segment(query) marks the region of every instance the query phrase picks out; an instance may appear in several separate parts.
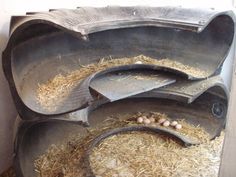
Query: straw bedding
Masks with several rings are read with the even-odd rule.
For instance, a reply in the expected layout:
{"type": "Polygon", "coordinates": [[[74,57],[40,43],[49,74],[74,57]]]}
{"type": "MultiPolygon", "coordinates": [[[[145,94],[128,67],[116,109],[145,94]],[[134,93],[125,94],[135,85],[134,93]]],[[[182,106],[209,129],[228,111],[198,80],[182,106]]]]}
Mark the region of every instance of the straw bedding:
{"type": "MultiPolygon", "coordinates": [[[[114,135],[102,141],[98,146],[93,149],[89,159],[92,167],[97,177],[132,177],[145,176],[149,177],[157,176],[164,177],[191,176],[196,177],[198,176],[217,177],[220,161],[220,157],[224,134],[212,141],[209,141],[209,136],[207,132],[199,126],[194,126],[181,119],[177,121],[182,124],[182,129],[176,131],[181,134],[200,141],[203,144],[186,148],[182,146],[171,138],[156,134],[145,132],[136,132],[114,135]]],[[[89,144],[95,137],[109,129],[120,127],[136,125],[138,116],[154,117],[155,122],[162,118],[169,119],[167,115],[156,112],[150,113],[138,113],[121,117],[112,117],[104,121],[95,127],[88,129],[88,136],[82,139],[79,135],[72,135],[66,142],[59,144],[50,146],[47,151],[35,160],[35,170],[39,177],[85,177],[85,172],[83,166],[82,157],[89,144]]],[[[174,69],[185,72],[190,75],[197,77],[205,77],[207,73],[199,69],[184,65],[181,63],[167,59],[156,60],[142,55],[131,58],[107,59],[101,59],[98,63],[94,63],[84,66],[66,75],[58,75],[45,83],[39,85],[37,92],[38,103],[44,108],[50,111],[55,107],[55,103],[60,104],[81,81],[92,73],[111,67],[129,64],[133,64],[139,60],[144,64],[153,64],[161,66],[167,66],[174,69]]],[[[158,122],[146,126],[161,126],[158,122]]],[[[175,128],[167,127],[174,130],[175,128]]]]}
{"type": "MultiPolygon", "coordinates": [[[[89,157],[91,165],[97,177],[135,177],[139,176],[146,177],[179,177],[177,176],[185,177],[189,176],[196,177],[200,176],[215,177],[217,176],[220,163],[220,157],[224,134],[212,141],[207,140],[208,134],[200,127],[193,126],[182,120],[181,122],[184,127],[180,130],[175,130],[182,134],[193,135],[204,140],[202,144],[189,147],[184,147],[177,142],[170,138],[165,136],[146,132],[134,132],[115,135],[105,139],[97,146],[93,150],[89,157]]],[[[48,150],[35,161],[35,170],[40,177],[81,177],[85,175],[83,166],[81,160],[81,158],[92,139],[109,129],[119,127],[137,125],[136,120],[137,115],[144,114],[146,113],[137,113],[138,114],[124,116],[127,118],[114,117],[107,119],[98,125],[98,126],[88,130],[89,134],[83,140],[78,136],[71,137],[67,142],[59,145],[51,145],[48,150]]],[[[167,115],[156,113],[147,113],[151,116],[154,116],[157,121],[167,115]]]]}
{"type": "Polygon", "coordinates": [[[142,55],[130,58],[106,59],[102,59],[97,63],[92,63],[88,65],[84,66],[81,65],[78,70],[73,71],[64,76],[60,74],[49,80],[45,83],[38,84],[37,95],[37,101],[45,110],[50,111],[55,111],[60,104],[65,100],[74,88],[79,85],[82,80],[87,77],[93,73],[112,67],[131,64],[135,64],[136,62],[140,61],[144,64],[152,64],[160,66],[164,66],[181,71],[193,76],[198,77],[204,77],[208,75],[206,71],[201,70],[198,68],[185,65],[179,62],[168,59],[162,59],[158,60],[142,55]]]}
{"type": "Polygon", "coordinates": [[[105,140],[97,147],[96,147],[91,155],[90,160],[95,173],[97,176],[108,177],[114,176],[125,177],[136,177],[140,176],[151,177],[193,177],[203,176],[208,177],[215,177],[217,176],[220,160],[220,156],[222,137],[219,138],[211,142],[205,143],[200,145],[187,148],[182,147],[181,145],[169,138],[152,134],[137,132],[133,132],[134,133],[116,135],[105,140]]]}

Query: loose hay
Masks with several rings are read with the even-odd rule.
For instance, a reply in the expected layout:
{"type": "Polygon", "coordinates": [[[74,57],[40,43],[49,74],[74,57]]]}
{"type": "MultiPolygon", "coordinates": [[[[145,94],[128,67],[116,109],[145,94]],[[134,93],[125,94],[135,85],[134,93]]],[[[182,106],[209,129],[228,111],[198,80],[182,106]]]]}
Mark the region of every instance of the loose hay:
{"type": "Polygon", "coordinates": [[[207,77],[208,73],[195,67],[188,66],[176,61],[174,61],[167,59],[163,59],[159,60],[148,57],[143,55],[138,55],[140,56],[129,58],[107,59],[101,59],[98,63],[94,63],[84,66],[82,66],[77,70],[71,72],[66,75],[62,75],[60,74],[51,79],[45,83],[39,84],[37,91],[37,101],[45,110],[50,111],[55,111],[57,108],[68,96],[75,87],[78,86],[81,81],[93,73],[112,67],[130,64],[134,64],[135,62],[140,61],[144,64],[152,64],[160,66],[164,66],[169,67],[176,70],[186,72],[186,73],[195,77],[207,77]]]}
{"type": "MultiPolygon", "coordinates": [[[[175,132],[185,136],[186,136],[196,141],[201,143],[209,141],[210,138],[208,133],[201,127],[198,125],[199,126],[194,126],[188,123],[184,120],[183,119],[179,119],[178,122],[179,123],[181,124],[183,128],[181,130],[177,130],[173,127],[169,126],[164,128],[175,130],[177,131],[175,132]]],[[[134,114],[129,120],[131,120],[131,124],[133,119],[137,120],[136,119],[141,116],[145,116],[148,118],[152,117],[153,118],[155,119],[155,122],[157,122],[161,119],[165,119],[170,121],[170,119],[168,115],[162,113],[156,112],[144,113],[146,112],[141,112],[134,114]]],[[[162,126],[158,123],[152,123],[151,126],[161,127],[162,126]]]]}
{"type": "Polygon", "coordinates": [[[139,176],[152,177],[196,177],[200,176],[211,177],[216,177],[218,173],[220,162],[220,156],[222,145],[223,135],[215,140],[204,144],[187,148],[182,147],[181,145],[169,138],[163,136],[138,132],[134,132],[132,133],[122,134],[113,136],[106,139],[96,147],[90,157],[90,161],[94,170],[94,172],[97,176],[108,177],[114,176],[119,177],[135,177],[139,176]]]}
{"type": "MultiPolygon", "coordinates": [[[[215,177],[217,176],[220,163],[220,157],[224,134],[212,141],[205,141],[201,145],[193,146],[187,148],[182,146],[171,138],[156,134],[139,132],[132,132],[123,134],[115,135],[104,140],[95,148],[90,156],[90,161],[93,169],[97,177],[135,177],[139,176],[152,177],[183,177],[188,176],[196,177],[200,176],[215,177]]],[[[38,158],[35,162],[35,169],[39,177],[80,177],[84,176],[84,169],[81,160],[81,158],[92,139],[103,132],[112,128],[136,125],[136,117],[141,115],[152,116],[158,119],[165,117],[168,119],[167,115],[154,112],[155,113],[139,113],[132,115],[127,115],[123,117],[110,118],[99,124],[96,128],[88,129],[89,135],[84,139],[77,137],[70,138],[69,142],[59,145],[52,145],[47,152],[38,158]]],[[[187,123],[182,120],[183,128],[181,129],[182,133],[190,135],[201,132],[203,137],[208,137],[208,134],[200,127],[196,127],[187,123]]]]}

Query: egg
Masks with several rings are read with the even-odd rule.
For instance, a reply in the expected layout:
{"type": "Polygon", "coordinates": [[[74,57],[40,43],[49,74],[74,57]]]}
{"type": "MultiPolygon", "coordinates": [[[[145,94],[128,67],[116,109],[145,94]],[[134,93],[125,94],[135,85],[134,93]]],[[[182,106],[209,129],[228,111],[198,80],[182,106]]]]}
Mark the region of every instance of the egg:
{"type": "Polygon", "coordinates": [[[151,117],[151,118],[148,119],[153,123],[155,122],[155,118],[151,117]]]}
{"type": "Polygon", "coordinates": [[[144,121],[142,117],[138,117],[137,120],[138,123],[143,123],[143,121],[144,121]]]}
{"type": "Polygon", "coordinates": [[[182,127],[182,125],[180,124],[178,124],[174,127],[178,130],[180,130],[182,127]]]}
{"type": "Polygon", "coordinates": [[[170,125],[174,127],[179,123],[176,121],[172,121],[170,125]]]}
{"type": "Polygon", "coordinates": [[[163,123],[167,120],[163,118],[162,118],[158,120],[158,123],[162,124],[163,123]]]}
{"type": "Polygon", "coordinates": [[[148,119],[146,119],[142,122],[144,122],[144,124],[150,124],[152,122],[148,119]]]}
{"type": "Polygon", "coordinates": [[[136,61],[135,64],[142,64],[142,62],[140,61],[136,61]]]}
{"type": "Polygon", "coordinates": [[[142,116],[143,120],[146,120],[148,118],[146,116],[142,116]]]}
{"type": "Polygon", "coordinates": [[[169,121],[165,121],[163,124],[164,127],[168,127],[170,124],[170,122],[169,121]]]}

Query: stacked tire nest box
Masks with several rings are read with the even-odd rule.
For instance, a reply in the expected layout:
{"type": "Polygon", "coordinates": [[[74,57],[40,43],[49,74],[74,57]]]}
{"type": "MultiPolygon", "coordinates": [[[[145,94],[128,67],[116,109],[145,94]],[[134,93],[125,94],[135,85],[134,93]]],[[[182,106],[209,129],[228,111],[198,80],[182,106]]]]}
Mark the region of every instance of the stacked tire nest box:
{"type": "MultiPolygon", "coordinates": [[[[231,11],[219,11],[212,9],[187,9],[179,7],[106,7],[104,8],[78,8],[74,10],[62,9],[54,9],[47,12],[31,12],[23,16],[13,16],[10,25],[10,38],[7,46],[3,54],[3,68],[10,87],[11,93],[20,117],[18,121],[15,139],[15,167],[17,176],[32,177],[37,175],[34,169],[34,161],[53,144],[58,144],[72,134],[79,134],[86,137],[86,129],[96,127],[108,118],[115,115],[123,116],[139,112],[160,112],[167,115],[174,120],[180,117],[190,124],[199,125],[207,131],[212,139],[218,136],[224,127],[226,118],[228,99],[228,91],[221,77],[222,66],[231,46],[234,36],[234,17],[231,11]],[[77,74],[79,78],[69,91],[62,99],[48,95],[44,98],[39,99],[39,87],[59,76],[72,79],[66,75],[74,72],[79,69],[89,66],[92,70],[83,77],[77,74]],[[105,67],[104,61],[113,64],[105,67]],[[94,66],[94,62],[99,64],[94,66]]],[[[112,129],[96,137],[87,148],[87,156],[95,145],[107,137],[123,132],[138,131],[149,131],[175,138],[187,146],[199,143],[168,128],[138,125],[131,127],[121,127],[112,129]]],[[[85,155],[84,163],[87,169],[86,176],[95,176],[85,155]]],[[[67,88],[63,87],[58,96],[62,96],[67,88]]]]}

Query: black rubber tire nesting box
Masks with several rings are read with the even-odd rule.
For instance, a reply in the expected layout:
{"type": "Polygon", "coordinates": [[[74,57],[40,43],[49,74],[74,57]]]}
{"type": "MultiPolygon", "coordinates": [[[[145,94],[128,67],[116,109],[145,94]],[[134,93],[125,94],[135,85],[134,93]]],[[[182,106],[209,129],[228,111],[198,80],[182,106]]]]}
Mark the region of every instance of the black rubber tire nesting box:
{"type": "MultiPolygon", "coordinates": [[[[169,112],[173,117],[177,117],[176,112],[194,123],[201,123],[210,133],[212,138],[217,137],[224,126],[227,111],[228,91],[221,77],[222,66],[227,56],[234,38],[234,14],[230,11],[217,11],[213,9],[188,9],[177,7],[106,7],[104,8],[78,8],[74,10],[64,9],[52,10],[45,12],[28,13],[24,16],[12,16],[10,27],[10,36],[7,47],[3,53],[3,68],[17,109],[20,116],[20,122],[15,141],[15,165],[17,176],[31,177],[35,175],[33,163],[35,158],[46,150],[50,144],[59,142],[70,133],[78,133],[86,135],[85,126],[94,126],[103,120],[108,116],[119,113],[124,114],[137,110],[150,111],[160,110],[169,112]],[[174,69],[166,66],[155,66],[150,64],[128,65],[111,68],[100,72],[94,73],[83,80],[70,94],[68,98],[54,111],[44,110],[37,101],[36,96],[38,84],[44,83],[58,74],[64,74],[69,71],[75,70],[81,65],[85,65],[96,62],[100,59],[110,57],[111,59],[137,56],[141,54],[154,58],[165,58],[207,71],[205,76],[198,76],[187,73],[183,70],[174,69]],[[131,71],[153,71],[167,74],[173,81],[162,87],[141,93],[119,100],[110,100],[102,96],[97,98],[90,87],[93,82],[100,78],[107,77],[108,73],[131,71]],[[199,115],[208,119],[198,119],[199,115]]],[[[115,92],[118,88],[110,88],[115,92]]]]}

